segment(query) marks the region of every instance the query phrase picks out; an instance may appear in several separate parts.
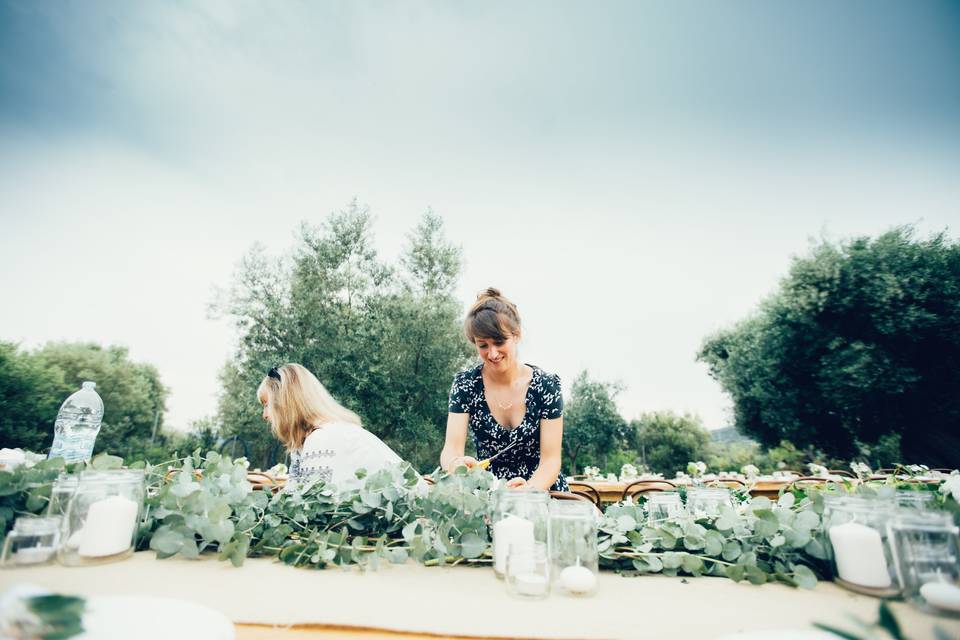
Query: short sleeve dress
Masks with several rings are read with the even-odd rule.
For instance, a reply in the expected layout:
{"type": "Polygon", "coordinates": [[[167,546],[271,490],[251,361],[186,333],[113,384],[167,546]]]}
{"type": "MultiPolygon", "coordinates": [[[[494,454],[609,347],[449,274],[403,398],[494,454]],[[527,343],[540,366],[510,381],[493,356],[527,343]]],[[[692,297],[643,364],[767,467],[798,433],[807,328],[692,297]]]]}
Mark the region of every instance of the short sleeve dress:
{"type": "MultiPolygon", "coordinates": [[[[469,414],[469,426],[480,459],[491,457],[515,442],[520,441],[518,445],[491,462],[489,471],[499,478],[521,477],[529,479],[540,463],[540,440],[541,420],[562,417],[563,401],[559,376],[545,372],[535,365],[530,365],[533,374],[525,397],[526,411],[520,424],[512,429],[503,428],[493,416],[486,400],[480,365],[459,373],[454,378],[449,399],[449,412],[469,414]]],[[[549,490],[568,491],[567,483],[561,472],[549,490]]]]}

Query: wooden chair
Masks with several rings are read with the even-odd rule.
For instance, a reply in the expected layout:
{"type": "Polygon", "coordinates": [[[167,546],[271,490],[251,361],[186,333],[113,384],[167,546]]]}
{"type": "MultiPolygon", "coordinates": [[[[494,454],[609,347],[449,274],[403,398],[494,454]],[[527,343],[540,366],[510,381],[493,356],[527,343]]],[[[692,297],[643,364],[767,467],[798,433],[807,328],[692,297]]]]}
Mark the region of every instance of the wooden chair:
{"type": "Polygon", "coordinates": [[[718,478],[706,484],[707,486],[716,487],[724,487],[734,489],[738,489],[748,487],[747,483],[736,478],[718,478]]]}
{"type": "Polygon", "coordinates": [[[858,477],[850,471],[842,470],[828,470],[829,475],[835,475],[852,478],[852,479],[856,479],[858,477]]]}
{"type": "Polygon", "coordinates": [[[568,482],[570,493],[584,498],[594,503],[597,507],[597,508],[602,510],[602,498],[598,490],[590,485],[576,482],[568,482]]]}
{"type": "Polygon", "coordinates": [[[592,499],[581,494],[573,492],[551,491],[549,492],[551,499],[570,501],[578,501],[590,504],[596,509],[599,515],[602,515],[603,511],[602,507],[594,502],[592,499]]]}
{"type": "Polygon", "coordinates": [[[627,500],[627,498],[640,493],[645,493],[649,491],[663,491],[677,488],[676,484],[670,481],[661,479],[643,479],[630,482],[624,489],[620,500],[621,502],[627,500]]]}

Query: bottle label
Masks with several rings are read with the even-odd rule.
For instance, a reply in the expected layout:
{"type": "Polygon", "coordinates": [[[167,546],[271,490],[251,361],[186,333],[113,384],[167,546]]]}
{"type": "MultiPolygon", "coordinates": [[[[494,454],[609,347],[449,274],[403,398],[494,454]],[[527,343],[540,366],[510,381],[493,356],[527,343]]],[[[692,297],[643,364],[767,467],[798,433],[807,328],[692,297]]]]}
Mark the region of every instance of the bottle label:
{"type": "Polygon", "coordinates": [[[68,463],[90,460],[95,441],[98,431],[90,430],[82,431],[63,435],[61,449],[59,455],[68,463]]]}

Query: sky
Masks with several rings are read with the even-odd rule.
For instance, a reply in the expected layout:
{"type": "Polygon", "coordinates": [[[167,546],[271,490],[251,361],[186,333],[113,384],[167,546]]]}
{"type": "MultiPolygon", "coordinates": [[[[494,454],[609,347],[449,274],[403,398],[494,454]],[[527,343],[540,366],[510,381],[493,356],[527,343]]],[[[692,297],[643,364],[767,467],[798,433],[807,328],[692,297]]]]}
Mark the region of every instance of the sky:
{"type": "Polygon", "coordinates": [[[380,257],[391,262],[428,206],[444,219],[447,237],[462,248],[466,267],[456,292],[466,308],[479,290],[495,285],[518,304],[525,325],[521,357],[561,375],[567,393],[577,372],[624,385],[617,402],[626,419],[654,410],[690,412],[711,429],[731,424],[731,402],[695,356],[705,337],[750,315],[815,241],[873,235],[903,224],[957,238],[960,203],[960,3],[946,1],[522,2],[46,2],[0,0],[0,338],[31,349],[51,340],[127,345],[133,359],[153,363],[170,390],[165,425],[180,429],[216,411],[219,370],[233,353],[238,338],[229,320],[211,315],[210,306],[255,242],[278,258],[290,253],[301,221],[317,224],[355,198],[373,211],[380,257]]]}

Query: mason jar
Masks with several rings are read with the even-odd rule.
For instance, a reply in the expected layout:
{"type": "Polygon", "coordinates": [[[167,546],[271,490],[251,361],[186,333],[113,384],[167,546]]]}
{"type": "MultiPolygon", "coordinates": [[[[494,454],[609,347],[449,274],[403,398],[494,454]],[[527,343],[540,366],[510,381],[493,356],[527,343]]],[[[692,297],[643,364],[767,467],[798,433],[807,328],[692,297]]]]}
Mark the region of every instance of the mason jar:
{"type": "Polygon", "coordinates": [[[645,506],[648,516],[648,520],[652,522],[663,521],[682,514],[684,510],[684,506],[679,493],[672,491],[666,492],[652,492],[647,495],[645,506]]]}
{"type": "Polygon", "coordinates": [[[539,545],[546,549],[549,536],[549,504],[550,500],[548,492],[529,488],[513,489],[502,488],[494,494],[494,505],[491,517],[491,528],[495,574],[502,578],[506,571],[507,554],[512,548],[514,554],[520,556],[527,549],[539,545]]]}
{"type": "Polygon", "coordinates": [[[831,549],[832,567],[838,583],[845,587],[879,596],[894,595],[898,592],[891,551],[888,541],[887,525],[896,513],[896,503],[891,499],[850,495],[832,502],[829,512],[824,512],[824,526],[831,549]]]}
{"type": "Polygon", "coordinates": [[[550,515],[549,530],[550,542],[548,547],[551,561],[551,573],[553,586],[562,592],[572,595],[583,596],[595,594],[599,571],[597,510],[593,504],[583,501],[552,500],[549,507],[550,515]]]}
{"type": "Polygon", "coordinates": [[[61,473],[55,481],[52,487],[50,500],[45,514],[48,516],[56,516],[61,517],[66,514],[66,510],[70,500],[76,492],[79,480],[79,474],[73,474],[61,473]]]}
{"type": "Polygon", "coordinates": [[[42,564],[51,561],[56,555],[60,537],[61,517],[41,517],[31,516],[16,518],[13,527],[5,539],[2,554],[2,566],[11,567],[42,564]]]}
{"type": "Polygon", "coordinates": [[[919,509],[923,510],[933,508],[936,496],[934,491],[928,491],[898,490],[895,497],[897,505],[904,508],[913,509],[919,509]]]}
{"type": "Polygon", "coordinates": [[[710,487],[691,487],[687,492],[687,511],[694,516],[713,515],[718,513],[721,505],[733,506],[730,490],[726,488],[710,487]]]}
{"type": "Polygon", "coordinates": [[[960,537],[950,514],[938,511],[900,510],[888,524],[888,533],[896,576],[902,597],[919,608],[933,614],[960,613],[960,537]]]}
{"type": "Polygon", "coordinates": [[[80,475],[76,491],[69,502],[63,520],[59,558],[61,563],[72,566],[99,563],[125,558],[133,552],[136,533],[143,505],[145,485],[143,470],[133,469],[102,471],[84,471],[80,475]]]}

